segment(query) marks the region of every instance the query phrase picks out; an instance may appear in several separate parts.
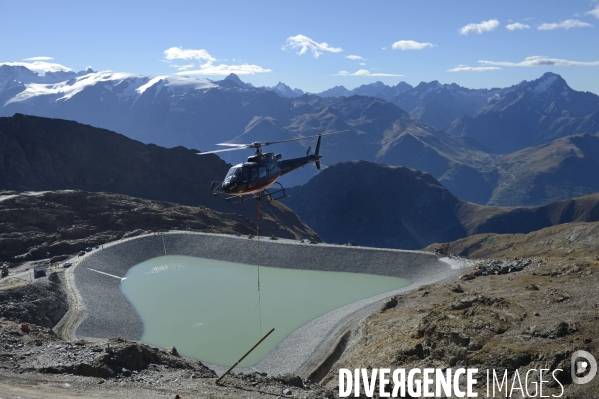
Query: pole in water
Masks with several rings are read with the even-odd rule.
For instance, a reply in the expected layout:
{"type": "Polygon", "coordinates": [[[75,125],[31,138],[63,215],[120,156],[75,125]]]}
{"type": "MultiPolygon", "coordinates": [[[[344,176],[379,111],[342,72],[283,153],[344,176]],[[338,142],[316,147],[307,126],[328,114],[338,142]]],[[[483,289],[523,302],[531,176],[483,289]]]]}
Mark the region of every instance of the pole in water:
{"type": "Polygon", "coordinates": [[[258,346],[276,329],[272,328],[269,332],[256,343],[249,351],[232,366],[220,377],[216,380],[216,384],[220,384],[218,383],[227,375],[242,361],[258,346]]]}

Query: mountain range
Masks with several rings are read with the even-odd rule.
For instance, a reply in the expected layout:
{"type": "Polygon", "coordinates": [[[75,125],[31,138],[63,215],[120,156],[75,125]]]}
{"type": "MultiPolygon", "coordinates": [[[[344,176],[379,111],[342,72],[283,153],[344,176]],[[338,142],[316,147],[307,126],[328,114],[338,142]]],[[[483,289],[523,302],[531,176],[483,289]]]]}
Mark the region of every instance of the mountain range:
{"type": "Polygon", "coordinates": [[[355,95],[362,96],[366,96],[378,98],[391,102],[396,97],[414,88],[413,86],[403,81],[394,86],[388,86],[378,80],[376,83],[362,85],[354,89],[350,90],[347,89],[343,86],[337,86],[317,94],[318,96],[325,97],[350,97],[355,95]]]}
{"type": "MultiPolygon", "coordinates": [[[[570,161],[576,152],[562,150],[551,153],[554,168],[535,167],[526,170],[517,166],[518,150],[540,159],[546,155],[546,145],[554,141],[551,148],[580,148],[579,155],[590,150],[579,147],[584,141],[559,141],[571,135],[596,135],[599,131],[599,96],[570,89],[559,75],[549,73],[536,80],[501,89],[466,89],[454,84],[444,85],[438,82],[422,83],[414,87],[402,82],[393,87],[378,82],[349,91],[341,87],[315,95],[291,89],[282,83],[270,88],[256,88],[232,75],[220,81],[172,76],[149,77],[122,73],[85,71],[38,75],[24,68],[4,65],[0,67],[0,115],[8,116],[19,113],[72,120],[115,131],[142,142],[168,147],[182,146],[203,151],[216,149],[215,143],[232,142],[277,141],[329,131],[348,131],[323,139],[322,151],[324,165],[360,159],[413,168],[428,172],[458,197],[480,204],[499,205],[537,205],[597,191],[597,186],[592,176],[574,181],[576,176],[588,175],[589,158],[575,162],[570,161]]],[[[281,181],[287,187],[305,183],[317,173],[315,168],[306,167],[283,177],[281,181]]],[[[304,155],[313,142],[293,142],[272,149],[288,158],[304,155]]],[[[227,152],[221,157],[229,163],[243,162],[250,152],[227,152]]]]}
{"type": "Polygon", "coordinates": [[[412,89],[404,92],[392,98],[390,102],[407,111],[414,117],[426,123],[441,129],[447,129],[452,122],[462,115],[472,116],[480,109],[486,106],[490,100],[500,93],[501,89],[468,89],[455,84],[442,84],[437,81],[422,82],[412,89]]]}
{"type": "Polygon", "coordinates": [[[496,153],[510,153],[524,148],[551,141],[568,135],[586,133],[596,133],[599,125],[599,96],[589,92],[579,92],[571,89],[560,76],[552,73],[545,73],[541,78],[529,82],[525,81],[517,85],[502,90],[490,98],[487,105],[479,109],[471,116],[465,114],[454,120],[446,130],[449,134],[472,137],[496,153]]]}

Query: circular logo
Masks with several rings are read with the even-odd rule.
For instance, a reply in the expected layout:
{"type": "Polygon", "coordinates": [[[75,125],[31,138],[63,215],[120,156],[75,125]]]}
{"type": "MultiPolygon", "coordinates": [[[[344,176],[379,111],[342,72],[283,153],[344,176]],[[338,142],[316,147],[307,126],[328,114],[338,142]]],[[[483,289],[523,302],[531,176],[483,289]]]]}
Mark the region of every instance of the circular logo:
{"type": "Polygon", "coordinates": [[[585,384],[591,381],[595,376],[597,372],[597,363],[594,357],[588,352],[582,350],[578,350],[573,353],[571,359],[571,373],[572,381],[576,384],[585,384]],[[579,375],[587,374],[584,376],[579,376],[579,375]]]}

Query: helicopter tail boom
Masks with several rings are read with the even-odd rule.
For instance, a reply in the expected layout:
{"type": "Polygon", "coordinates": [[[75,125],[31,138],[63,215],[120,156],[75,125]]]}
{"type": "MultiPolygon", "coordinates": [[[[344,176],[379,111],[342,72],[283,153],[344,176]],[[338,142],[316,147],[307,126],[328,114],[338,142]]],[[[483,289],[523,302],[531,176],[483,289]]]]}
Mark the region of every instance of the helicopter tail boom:
{"type": "Polygon", "coordinates": [[[319,152],[321,143],[321,140],[322,136],[320,135],[319,134],[317,144],[314,156],[318,159],[315,163],[316,166],[319,171],[321,169],[321,165],[319,152]]]}

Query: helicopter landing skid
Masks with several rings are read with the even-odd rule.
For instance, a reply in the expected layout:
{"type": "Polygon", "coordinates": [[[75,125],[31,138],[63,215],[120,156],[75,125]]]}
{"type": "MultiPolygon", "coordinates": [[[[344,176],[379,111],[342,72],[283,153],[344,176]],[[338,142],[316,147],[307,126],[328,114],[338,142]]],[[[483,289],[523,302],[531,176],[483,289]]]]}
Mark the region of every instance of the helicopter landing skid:
{"type": "Polygon", "coordinates": [[[270,192],[267,188],[261,192],[254,195],[254,198],[261,202],[266,203],[279,200],[287,197],[284,187],[279,183],[275,183],[281,188],[278,188],[274,191],[270,192]]]}
{"type": "Polygon", "coordinates": [[[237,204],[242,203],[246,201],[252,197],[245,197],[245,198],[242,196],[232,196],[230,197],[225,198],[226,201],[232,204],[237,204]]]}
{"type": "Polygon", "coordinates": [[[287,197],[284,187],[280,183],[275,183],[281,188],[278,188],[274,191],[270,191],[266,189],[256,193],[252,196],[233,196],[225,198],[229,203],[235,204],[242,203],[250,199],[255,199],[263,203],[268,203],[279,200],[283,198],[287,197]]]}

